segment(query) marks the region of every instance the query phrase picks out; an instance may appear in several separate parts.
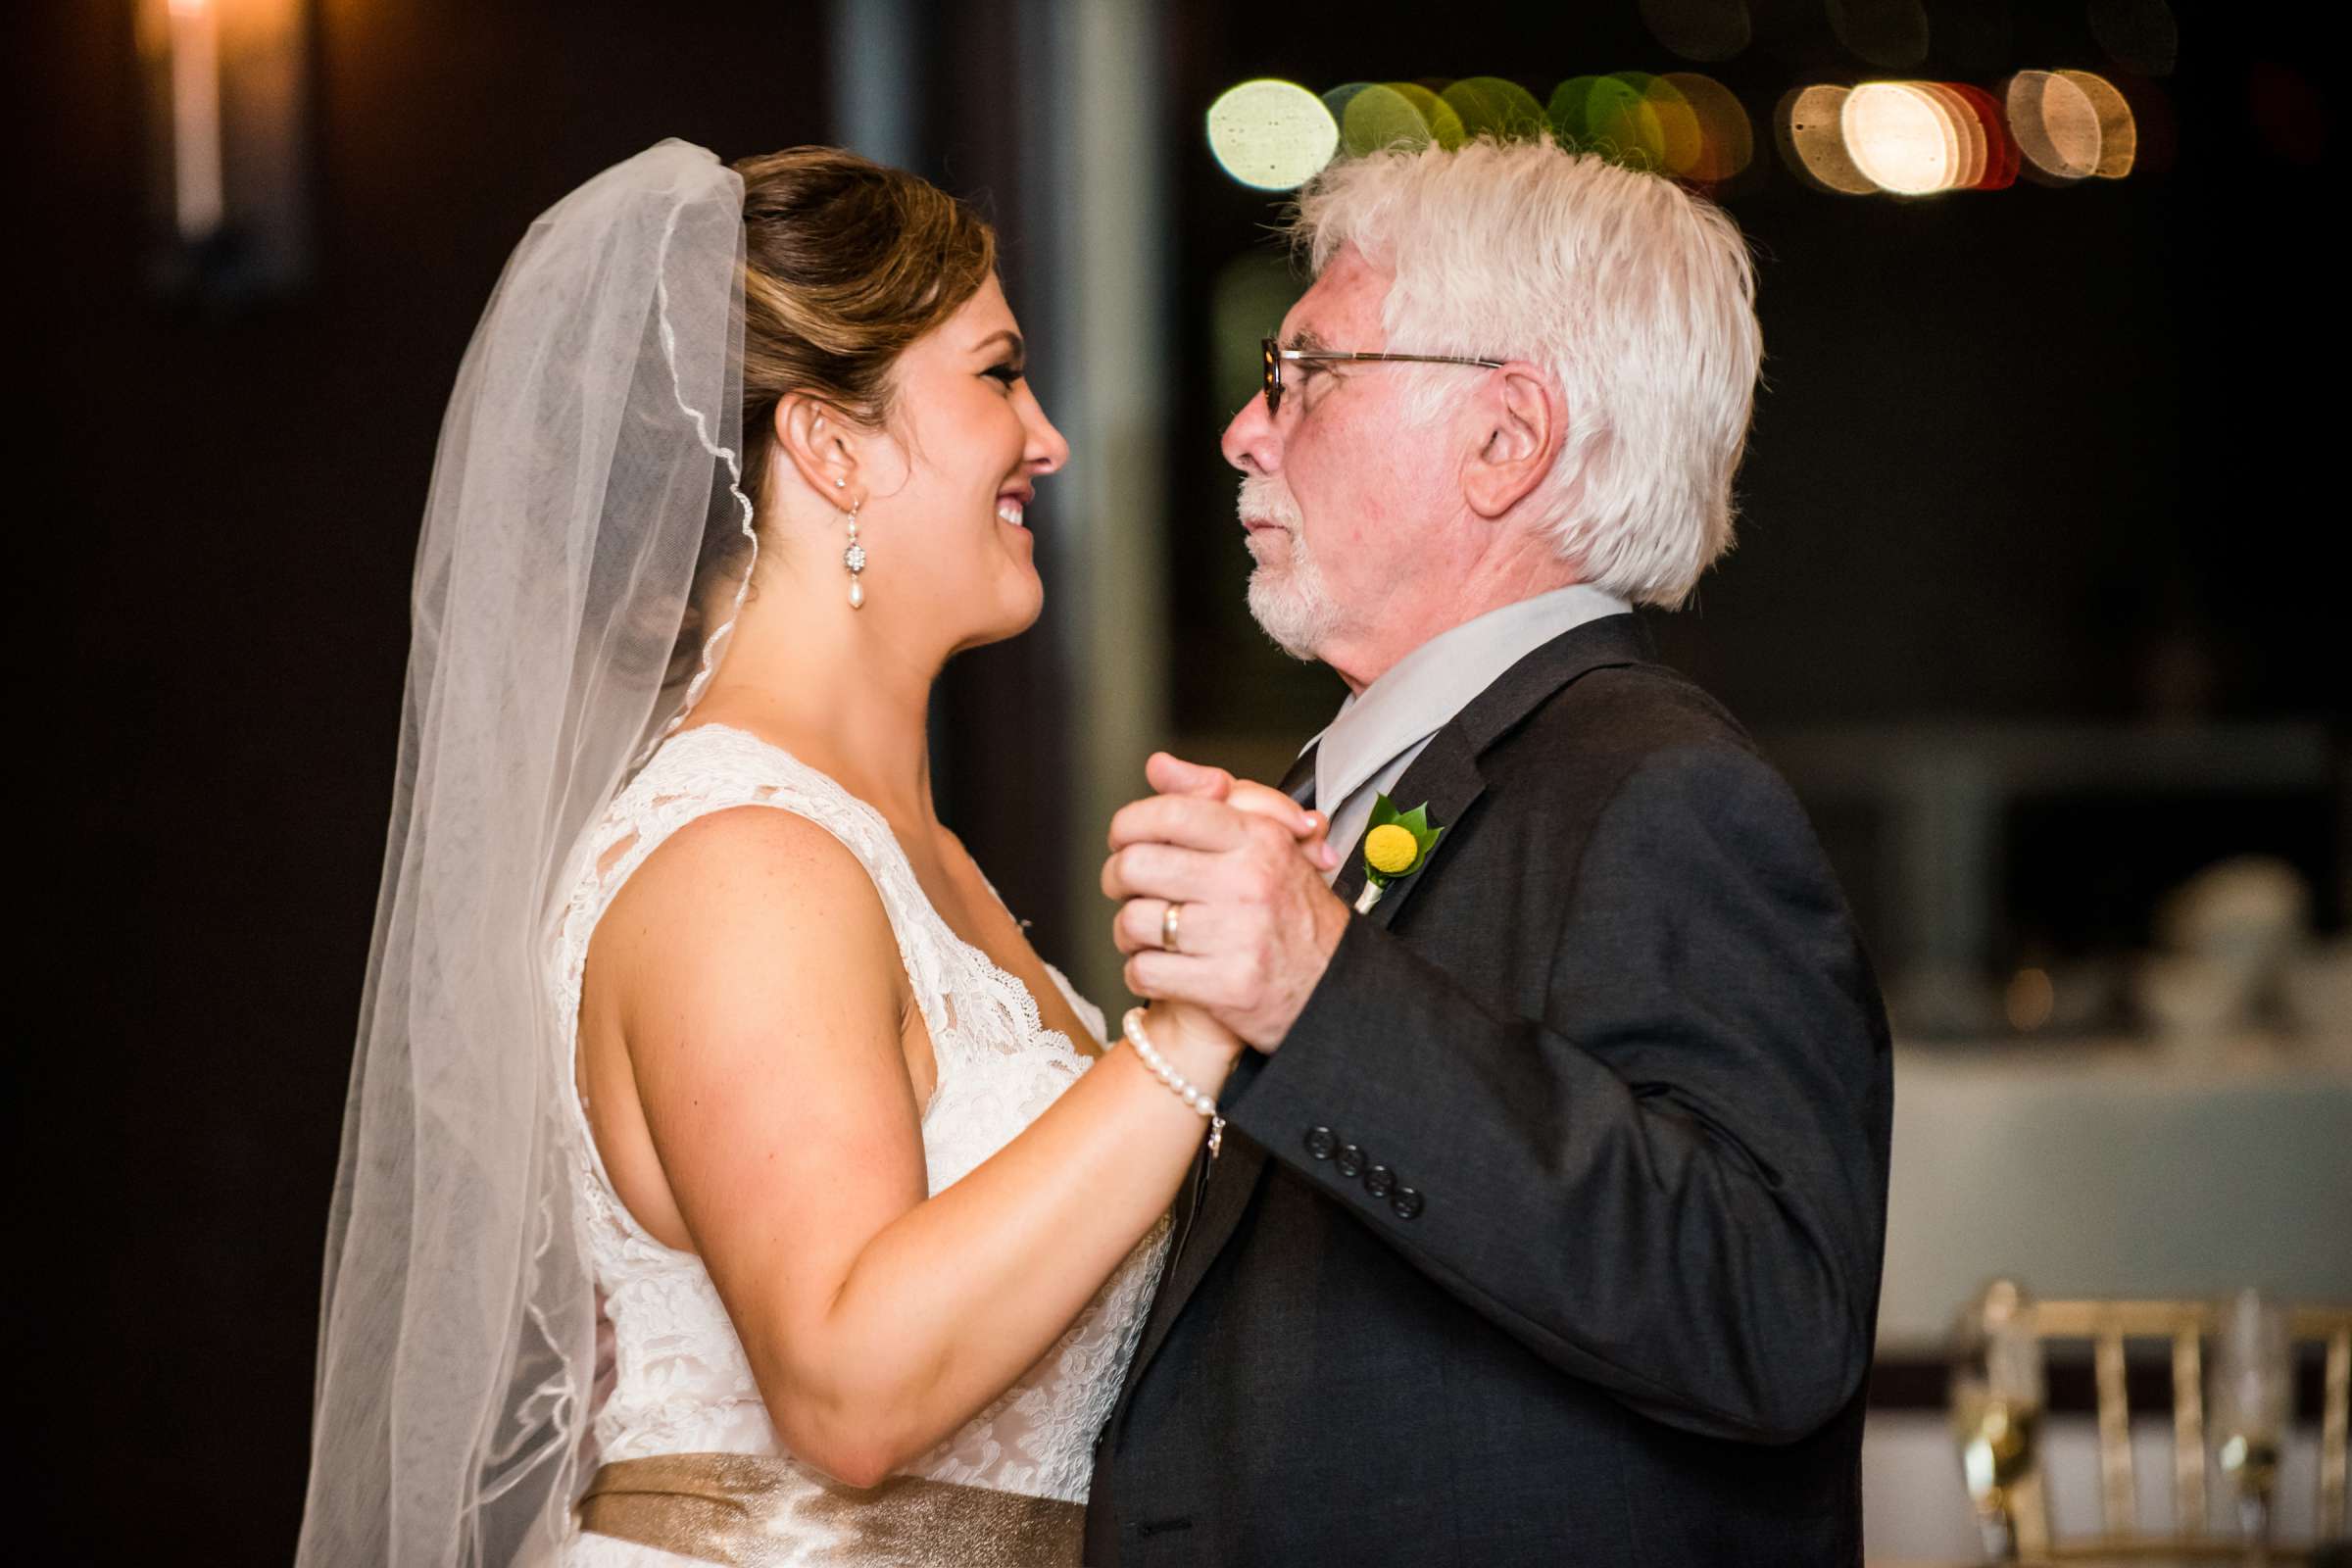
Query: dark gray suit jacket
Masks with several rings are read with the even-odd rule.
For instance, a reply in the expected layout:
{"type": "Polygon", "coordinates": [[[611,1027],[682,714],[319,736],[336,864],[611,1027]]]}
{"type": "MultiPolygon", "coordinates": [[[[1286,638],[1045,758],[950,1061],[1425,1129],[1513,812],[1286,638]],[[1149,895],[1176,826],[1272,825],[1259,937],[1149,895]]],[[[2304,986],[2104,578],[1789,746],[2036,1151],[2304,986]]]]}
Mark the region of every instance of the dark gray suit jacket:
{"type": "MultiPolygon", "coordinates": [[[[1621,614],[1581,625],[1523,659],[1435,736],[1392,794],[1450,828],[1428,863],[1351,924],[1306,1007],[1271,1058],[1250,1054],[1226,1090],[1226,1147],[1179,1201],[1179,1241],[1120,1400],[1097,1446],[1085,1559],[1089,1564],[1463,1564],[1819,1565],[1859,1562],[1861,1390],[1873,1343],[1883,1238],[1891,1087],[1885,1010],[1843,901],[1798,803],[1719,705],[1657,662],[1641,622],[1621,614]]],[[[1351,903],[1364,878],[1358,847],[1335,886],[1351,903]]]]}

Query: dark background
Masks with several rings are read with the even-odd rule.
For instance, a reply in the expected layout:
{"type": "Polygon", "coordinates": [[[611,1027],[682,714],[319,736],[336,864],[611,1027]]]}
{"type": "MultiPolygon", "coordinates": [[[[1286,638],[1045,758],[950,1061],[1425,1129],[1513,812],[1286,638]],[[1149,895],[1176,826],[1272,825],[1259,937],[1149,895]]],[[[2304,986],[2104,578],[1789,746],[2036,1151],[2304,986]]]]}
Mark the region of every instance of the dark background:
{"type": "MultiPolygon", "coordinates": [[[[834,135],[821,6],[324,1],[314,13],[313,276],[294,296],[226,307],[155,295],[129,6],[53,4],[18,13],[9,96],[29,183],[16,206],[22,451],[13,556],[31,720],[17,753],[35,875],[17,1049],[16,1193],[29,1242],[14,1273],[24,1441],[42,1453],[31,1533],[74,1560],[283,1560],[301,1508],[321,1236],[378,869],[406,649],[408,580],[443,397],[499,266],[530,218],[594,172],[668,134],[734,156],[834,135]]],[[[1841,200],[1804,189],[1771,152],[1769,108],[1787,86],[1867,75],[1812,4],[1758,3],[1754,45],[1710,72],[1740,95],[1759,130],[1758,170],[1725,199],[1759,250],[1769,375],[1743,478],[1743,542],[1685,614],[1654,618],[1669,655],[1763,731],[1926,719],[2206,722],[2344,716],[2341,591],[2333,576],[2337,253],[2319,236],[2341,171],[2327,74],[2286,12],[2184,7],[2179,71],[2143,91],[2171,117],[2168,163],[2119,182],[1918,201],[1841,200]]],[[[1632,6],[1185,4],[1165,24],[1165,126],[1175,215],[1172,526],[1165,564],[1181,676],[1170,694],[1180,733],[1292,746],[1329,717],[1337,683],[1276,655],[1245,623],[1206,301],[1233,259],[1269,247],[1270,199],[1227,180],[1203,147],[1200,116],[1224,85],[1263,74],[1307,83],[1504,74],[1537,89],[1580,72],[1674,68],[1632,6]]],[[[941,697],[943,807],[1053,955],[1103,911],[1068,907],[1048,840],[1061,791],[1051,634],[965,660],[941,697]],[[1017,737],[974,721],[1011,697],[1032,716],[1017,737]]],[[[1022,62],[1008,2],[943,10],[928,25],[919,71],[921,169],[1012,223],[1020,102],[1063,88],[1022,62]]],[[[2110,812],[2045,831],[2057,889],[2131,861],[2150,883],[2269,836],[2318,883],[2329,921],[2344,878],[2340,811],[2325,800],[2212,804],[2193,819],[2110,812]]],[[[2076,5],[1948,7],[1923,74],[1984,82],[2027,64],[2108,70],[2076,5]]],[[[1027,254],[1007,232],[1006,279],[1022,307],[1027,254]]]]}

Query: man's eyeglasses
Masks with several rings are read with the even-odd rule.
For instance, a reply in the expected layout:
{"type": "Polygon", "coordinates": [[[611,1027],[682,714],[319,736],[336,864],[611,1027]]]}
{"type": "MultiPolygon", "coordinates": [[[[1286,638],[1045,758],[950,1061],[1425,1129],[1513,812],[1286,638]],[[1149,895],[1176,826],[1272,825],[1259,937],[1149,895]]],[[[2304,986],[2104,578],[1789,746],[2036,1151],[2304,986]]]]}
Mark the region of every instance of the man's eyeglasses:
{"type": "Polygon", "coordinates": [[[1371,352],[1352,352],[1283,348],[1275,337],[1261,339],[1263,359],[1263,390],[1269,418],[1277,415],[1284,391],[1282,368],[1284,362],[1302,363],[1374,362],[1436,364],[1491,368],[1500,368],[1506,362],[1489,359],[1371,352]]]}

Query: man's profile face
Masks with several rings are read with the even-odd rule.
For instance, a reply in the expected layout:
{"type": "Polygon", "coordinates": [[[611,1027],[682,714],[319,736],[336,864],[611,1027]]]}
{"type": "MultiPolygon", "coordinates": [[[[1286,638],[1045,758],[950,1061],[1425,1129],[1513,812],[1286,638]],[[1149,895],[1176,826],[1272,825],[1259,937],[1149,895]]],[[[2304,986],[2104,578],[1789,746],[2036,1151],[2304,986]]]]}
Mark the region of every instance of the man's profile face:
{"type": "MultiPolygon", "coordinates": [[[[1438,510],[1429,504],[1441,430],[1407,427],[1400,411],[1406,375],[1398,366],[1284,363],[1280,414],[1269,416],[1262,393],[1236,415],[1220,443],[1226,459],[1245,475],[1240,512],[1256,566],[1250,585],[1250,607],[1271,635],[1299,658],[1319,654],[1332,641],[1377,623],[1390,600],[1409,585],[1416,541],[1412,532],[1438,510]]],[[[1382,314],[1391,278],[1345,246],[1285,318],[1278,339],[1285,348],[1373,351],[1386,349],[1382,314]]]]}

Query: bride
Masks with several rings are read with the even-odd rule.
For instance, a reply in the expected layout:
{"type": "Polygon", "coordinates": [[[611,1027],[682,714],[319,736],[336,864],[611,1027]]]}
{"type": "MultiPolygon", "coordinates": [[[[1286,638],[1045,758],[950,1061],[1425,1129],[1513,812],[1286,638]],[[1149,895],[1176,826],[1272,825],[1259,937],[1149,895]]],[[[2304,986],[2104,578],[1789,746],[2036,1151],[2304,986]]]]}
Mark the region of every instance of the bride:
{"type": "MultiPolygon", "coordinates": [[[[1167,1215],[1240,1044],[1203,1015],[1168,1006],[1129,1015],[1126,1050],[1104,1050],[1102,1016],[1044,961],[933,807],[925,740],[930,686],[952,654],[1025,630],[1043,602],[1025,508],[1067,450],[1031,392],[985,223],[918,178],[820,147],[721,164],[672,140],[602,173],[538,220],[510,263],[461,370],[442,437],[415,584],[416,622],[394,811],[329,1239],[304,1563],[1075,1562],[1094,1433],[1112,1402],[1167,1246],[1167,1215]]],[[[1319,858],[1321,820],[1265,790],[1236,802],[1280,816],[1319,858]]]]}

